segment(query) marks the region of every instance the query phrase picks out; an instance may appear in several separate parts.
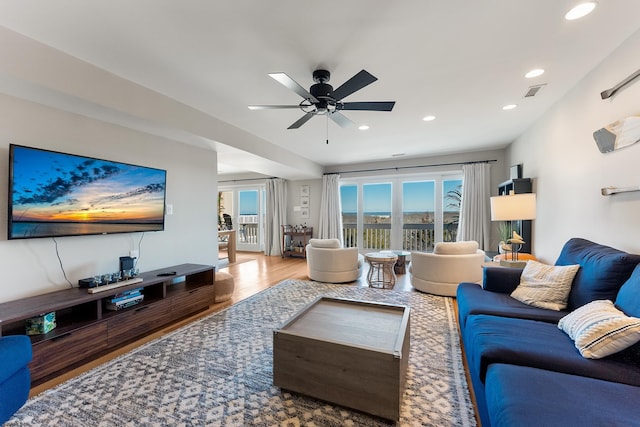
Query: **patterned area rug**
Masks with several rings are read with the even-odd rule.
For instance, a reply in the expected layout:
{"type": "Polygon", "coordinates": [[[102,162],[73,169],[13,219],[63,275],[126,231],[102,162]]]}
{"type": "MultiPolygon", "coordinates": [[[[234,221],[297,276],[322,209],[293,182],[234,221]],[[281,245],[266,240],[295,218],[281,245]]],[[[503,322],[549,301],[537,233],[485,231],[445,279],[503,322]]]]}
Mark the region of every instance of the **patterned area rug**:
{"type": "Polygon", "coordinates": [[[359,412],[282,390],[272,385],[272,333],[301,308],[321,295],[407,305],[411,307],[411,347],[406,387],[399,426],[475,426],[475,419],[464,373],[452,300],[427,294],[293,280],[288,280],[215,314],[208,316],[134,350],[33,398],[8,422],[6,426],[333,426],[386,426],[394,423],[359,412]]]}

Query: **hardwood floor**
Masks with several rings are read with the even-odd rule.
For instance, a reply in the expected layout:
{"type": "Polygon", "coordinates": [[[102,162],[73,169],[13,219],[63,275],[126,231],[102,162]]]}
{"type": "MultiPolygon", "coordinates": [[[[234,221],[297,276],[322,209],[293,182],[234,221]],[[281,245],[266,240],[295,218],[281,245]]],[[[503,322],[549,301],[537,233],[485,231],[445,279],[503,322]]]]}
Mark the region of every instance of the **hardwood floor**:
{"type": "MultiPolygon", "coordinates": [[[[309,280],[306,268],[306,260],[302,258],[282,258],[278,256],[266,256],[261,253],[245,252],[238,252],[236,262],[219,269],[230,274],[234,277],[235,289],[233,297],[229,301],[213,305],[207,310],[185,319],[175,324],[157,331],[145,337],[99,358],[32,388],[30,395],[33,396],[104,363],[141,345],[166,334],[197,319],[225,308],[248,297],[288,279],[309,280]]],[[[403,275],[397,275],[396,290],[412,290],[407,273],[403,275]]],[[[344,286],[367,286],[366,276],[368,269],[367,264],[359,280],[344,286]]]]}

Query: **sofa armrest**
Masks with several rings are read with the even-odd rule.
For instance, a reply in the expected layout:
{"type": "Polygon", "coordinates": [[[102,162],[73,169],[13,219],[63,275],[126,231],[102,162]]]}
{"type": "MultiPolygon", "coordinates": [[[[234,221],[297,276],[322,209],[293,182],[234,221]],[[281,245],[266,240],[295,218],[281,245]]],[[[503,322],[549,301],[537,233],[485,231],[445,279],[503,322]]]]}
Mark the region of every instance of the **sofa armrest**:
{"type": "Polygon", "coordinates": [[[1,384],[22,368],[27,366],[32,358],[32,350],[30,338],[25,335],[0,336],[0,384],[1,384]]]}
{"type": "Polygon", "coordinates": [[[520,282],[520,277],[523,269],[519,268],[495,267],[485,267],[483,273],[483,289],[488,291],[509,294],[514,291],[520,282]]]}

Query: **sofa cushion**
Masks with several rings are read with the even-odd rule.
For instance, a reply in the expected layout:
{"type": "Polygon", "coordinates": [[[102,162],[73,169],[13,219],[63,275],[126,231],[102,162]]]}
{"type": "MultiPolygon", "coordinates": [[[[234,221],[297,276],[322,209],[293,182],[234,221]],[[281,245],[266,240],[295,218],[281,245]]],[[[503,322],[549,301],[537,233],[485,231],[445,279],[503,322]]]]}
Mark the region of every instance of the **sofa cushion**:
{"type": "Polygon", "coordinates": [[[439,242],[435,244],[433,254],[448,255],[475,254],[479,247],[477,241],[461,241],[459,242],[439,242]]]}
{"type": "Polygon", "coordinates": [[[480,380],[484,381],[488,366],[494,363],[515,364],[628,384],[640,387],[640,363],[634,363],[624,357],[625,352],[619,353],[620,357],[613,356],[595,360],[582,357],[571,339],[554,324],[530,320],[508,318],[485,315],[473,315],[468,318],[463,334],[464,347],[467,353],[469,369],[472,375],[478,375],[480,380]]]}
{"type": "Polygon", "coordinates": [[[529,260],[521,274],[520,284],[510,295],[519,301],[536,307],[559,311],[565,309],[567,305],[567,301],[571,286],[576,273],[580,267],[579,265],[561,266],[551,266],[535,261],[529,260]]]}
{"type": "MultiPolygon", "coordinates": [[[[464,328],[468,317],[475,314],[487,314],[511,318],[519,318],[537,320],[555,324],[569,312],[567,311],[556,311],[544,309],[525,304],[513,298],[508,294],[497,292],[486,291],[476,284],[470,283],[463,283],[458,286],[457,293],[457,299],[460,327],[462,330],[464,328]]],[[[505,268],[506,269],[493,268],[493,270],[513,270],[505,268]]]]}
{"type": "Polygon", "coordinates": [[[623,285],[620,289],[615,300],[615,305],[627,315],[636,317],[640,317],[640,263],[634,270],[631,276],[623,285]]]}
{"type": "Polygon", "coordinates": [[[492,427],[523,426],[627,426],[636,425],[640,416],[640,409],[638,405],[640,398],[640,388],[622,384],[515,365],[493,364],[488,369],[486,381],[486,402],[492,427]]]}
{"type": "Polygon", "coordinates": [[[627,348],[640,341],[640,318],[630,317],[619,310],[608,300],[597,300],[582,306],[560,320],[557,327],[562,330],[572,339],[583,357],[597,359],[616,353],[627,348]]]}
{"type": "Polygon", "coordinates": [[[636,266],[640,261],[640,256],[631,254],[583,239],[573,238],[565,244],[555,264],[560,265],[569,265],[578,264],[582,267],[576,274],[568,300],[568,307],[571,311],[589,302],[596,300],[615,300],[619,289],[629,277],[636,266]]]}
{"type": "Polygon", "coordinates": [[[313,247],[322,248],[340,248],[342,247],[339,239],[317,239],[313,238],[309,240],[309,244],[313,247]]]}

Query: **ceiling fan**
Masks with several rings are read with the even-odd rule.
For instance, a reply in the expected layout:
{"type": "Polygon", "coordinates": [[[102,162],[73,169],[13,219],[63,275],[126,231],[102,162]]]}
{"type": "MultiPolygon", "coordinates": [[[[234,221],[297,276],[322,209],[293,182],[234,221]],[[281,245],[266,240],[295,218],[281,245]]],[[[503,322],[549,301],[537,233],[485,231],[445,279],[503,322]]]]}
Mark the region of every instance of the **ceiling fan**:
{"type": "Polygon", "coordinates": [[[341,113],[342,110],[392,111],[396,101],[374,102],[342,102],[343,99],[377,80],[378,79],[365,70],[359,72],[336,89],[327,83],[330,79],[330,71],[320,69],[313,71],[313,79],[316,83],[312,85],[308,91],[285,73],[270,73],[269,76],[299,95],[304,99],[297,105],[251,105],[248,109],[284,109],[299,108],[306,114],[292,124],[288,129],[298,129],[315,115],[325,115],[341,127],[351,126],[355,123],[341,113]]]}

